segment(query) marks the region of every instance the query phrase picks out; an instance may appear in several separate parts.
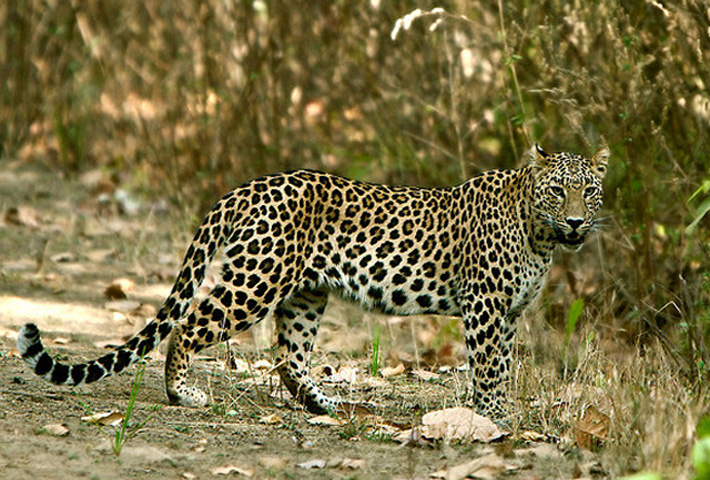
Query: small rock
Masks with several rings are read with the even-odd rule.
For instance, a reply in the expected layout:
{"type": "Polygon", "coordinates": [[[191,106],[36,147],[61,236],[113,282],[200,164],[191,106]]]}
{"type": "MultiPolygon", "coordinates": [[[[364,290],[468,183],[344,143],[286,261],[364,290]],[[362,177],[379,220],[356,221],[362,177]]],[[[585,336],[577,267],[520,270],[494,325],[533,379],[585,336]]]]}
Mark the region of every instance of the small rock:
{"type": "Polygon", "coordinates": [[[45,434],[53,436],[62,437],[69,435],[70,431],[66,425],[62,424],[50,424],[42,426],[39,430],[39,434],[45,434]]]}
{"type": "Polygon", "coordinates": [[[321,469],[325,468],[327,462],[322,459],[315,459],[310,461],[297,464],[296,467],[299,468],[308,470],[317,469],[321,469]]]}

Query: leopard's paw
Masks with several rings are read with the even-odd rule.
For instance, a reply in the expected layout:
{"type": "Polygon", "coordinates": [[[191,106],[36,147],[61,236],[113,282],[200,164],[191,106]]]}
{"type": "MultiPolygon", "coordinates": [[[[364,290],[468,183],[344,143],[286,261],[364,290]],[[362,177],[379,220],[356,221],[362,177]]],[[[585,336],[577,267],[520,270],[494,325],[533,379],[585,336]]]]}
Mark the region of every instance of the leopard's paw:
{"type": "Polygon", "coordinates": [[[196,408],[206,406],[209,402],[207,394],[201,390],[194,387],[186,387],[182,388],[176,388],[175,391],[168,392],[168,397],[171,404],[175,405],[179,405],[196,408]]]}

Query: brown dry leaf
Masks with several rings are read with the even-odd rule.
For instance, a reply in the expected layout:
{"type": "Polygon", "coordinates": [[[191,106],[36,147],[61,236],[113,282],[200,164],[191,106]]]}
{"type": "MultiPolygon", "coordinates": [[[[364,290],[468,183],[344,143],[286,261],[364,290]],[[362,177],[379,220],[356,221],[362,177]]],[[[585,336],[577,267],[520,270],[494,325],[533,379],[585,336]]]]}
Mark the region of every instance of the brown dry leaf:
{"type": "Polygon", "coordinates": [[[410,429],[404,430],[392,438],[397,442],[402,443],[402,446],[411,446],[409,447],[418,446],[422,447],[427,446],[431,446],[431,442],[422,436],[422,427],[415,427],[410,429]]]}
{"type": "Polygon", "coordinates": [[[323,381],[330,383],[344,383],[353,384],[357,382],[357,376],[359,369],[348,366],[342,366],[336,371],[332,366],[325,366],[321,371],[321,376],[324,376],[323,381]]]}
{"type": "Polygon", "coordinates": [[[370,435],[374,438],[393,437],[399,434],[402,430],[401,428],[393,425],[385,424],[380,424],[372,428],[370,435]]]}
{"type": "Polygon", "coordinates": [[[95,347],[102,349],[114,349],[126,342],[126,338],[114,337],[115,338],[103,339],[92,342],[95,347]]]}
{"type": "Polygon", "coordinates": [[[411,371],[411,375],[419,380],[427,382],[437,380],[440,378],[440,374],[432,372],[425,370],[419,369],[411,371]]]}
{"type": "Polygon", "coordinates": [[[299,468],[308,470],[319,469],[324,469],[327,463],[324,459],[315,459],[313,460],[296,464],[296,467],[299,468]]]}
{"type": "Polygon", "coordinates": [[[19,207],[11,207],[5,212],[4,219],[7,223],[26,227],[35,228],[39,228],[38,214],[36,210],[30,207],[21,206],[19,207]]]}
{"type": "Polygon", "coordinates": [[[327,364],[323,364],[315,366],[311,369],[311,377],[321,377],[326,376],[324,377],[332,376],[336,371],[335,367],[331,365],[327,364]]]}
{"type": "Polygon", "coordinates": [[[312,425],[327,426],[340,426],[343,424],[342,420],[326,415],[321,415],[308,419],[308,423],[312,425]]]}
{"type": "Polygon", "coordinates": [[[51,343],[55,345],[66,345],[70,343],[70,339],[69,339],[65,337],[55,337],[55,338],[51,340],[51,343]]]}
{"type": "Polygon", "coordinates": [[[104,292],[105,297],[112,300],[119,300],[127,298],[127,294],[132,292],[135,290],[136,286],[135,282],[127,278],[119,278],[112,281],[106,288],[104,292]]]}
{"type": "Polygon", "coordinates": [[[492,453],[466,463],[452,467],[447,470],[440,470],[430,475],[430,478],[453,480],[460,480],[466,478],[482,479],[486,480],[490,479],[499,478],[500,474],[507,468],[501,457],[494,453],[492,453]]]}
{"type": "Polygon", "coordinates": [[[267,469],[278,470],[283,470],[287,465],[287,460],[281,457],[266,456],[264,457],[260,457],[258,461],[260,465],[267,469]]]}
{"type": "Polygon", "coordinates": [[[88,416],[81,417],[81,421],[86,422],[91,424],[95,424],[105,426],[119,426],[125,417],[123,413],[108,411],[99,413],[88,416]]]}
{"type": "Polygon", "coordinates": [[[273,364],[267,360],[263,359],[259,359],[261,360],[258,360],[252,364],[252,369],[255,371],[271,371],[273,368],[273,364]]]}
{"type": "Polygon", "coordinates": [[[353,470],[361,470],[365,469],[367,464],[366,460],[362,459],[356,459],[344,458],[339,461],[337,466],[334,466],[337,468],[353,470]]]}
{"type": "Polygon", "coordinates": [[[422,435],[427,438],[434,439],[444,439],[465,442],[477,441],[487,443],[507,435],[488,418],[477,414],[471,409],[460,407],[454,407],[427,413],[422,419],[422,435]]]}
{"type": "Polygon", "coordinates": [[[251,370],[249,363],[245,361],[235,357],[231,357],[230,360],[229,365],[231,369],[239,373],[249,373],[251,370]]]}
{"type": "Polygon", "coordinates": [[[339,381],[351,384],[357,383],[357,377],[359,372],[359,368],[348,366],[341,366],[338,371],[333,377],[332,381],[339,381]]]}
{"type": "Polygon", "coordinates": [[[606,438],[609,432],[610,420],[608,416],[597,409],[594,405],[590,405],[585,412],[582,418],[577,424],[575,431],[575,436],[577,444],[582,448],[591,449],[600,446],[606,438]]]}
{"type": "Polygon", "coordinates": [[[230,475],[234,473],[247,477],[251,477],[253,474],[253,469],[245,469],[235,465],[225,465],[227,466],[217,467],[212,469],[211,472],[214,476],[221,475],[230,475]]]}
{"type": "Polygon", "coordinates": [[[283,419],[276,413],[264,416],[259,419],[259,422],[268,425],[275,425],[283,423],[283,419]]]}
{"type": "Polygon", "coordinates": [[[373,413],[370,407],[364,403],[358,402],[341,401],[336,410],[336,412],[343,414],[350,418],[357,416],[372,416],[373,413]]]}
{"type": "Polygon", "coordinates": [[[545,442],[548,438],[544,435],[534,431],[524,431],[518,435],[518,439],[527,442],[545,442]]]}
{"type": "Polygon", "coordinates": [[[39,433],[46,434],[54,436],[61,437],[69,435],[70,431],[66,425],[62,424],[50,424],[42,426],[39,430],[39,433]]]}
{"type": "Polygon", "coordinates": [[[125,314],[113,311],[111,315],[113,321],[117,323],[128,323],[132,325],[133,323],[131,319],[125,314]]]}
{"type": "Polygon", "coordinates": [[[383,378],[387,378],[395,376],[400,375],[405,372],[405,367],[401,362],[394,367],[387,367],[380,369],[379,373],[383,378]]]}
{"type": "Polygon", "coordinates": [[[119,286],[113,284],[109,284],[104,291],[104,296],[109,299],[114,300],[120,300],[128,298],[126,294],[119,286]]]}

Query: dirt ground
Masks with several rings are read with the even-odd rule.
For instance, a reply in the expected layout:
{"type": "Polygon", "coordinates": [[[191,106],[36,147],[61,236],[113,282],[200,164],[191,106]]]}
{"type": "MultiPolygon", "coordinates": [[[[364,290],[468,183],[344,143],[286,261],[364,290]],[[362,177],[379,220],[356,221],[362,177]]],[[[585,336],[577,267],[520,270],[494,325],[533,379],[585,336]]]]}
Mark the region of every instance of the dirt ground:
{"type": "Polygon", "coordinates": [[[419,424],[424,413],[465,401],[465,375],[451,368],[464,362],[453,319],[419,318],[408,320],[366,314],[340,301],[333,301],[326,314],[314,363],[319,371],[331,370],[353,381],[341,382],[350,398],[375,404],[371,415],[360,413],[335,425],[312,424],[312,415],[296,407],[269,370],[270,325],[266,323],[225,345],[209,350],[194,361],[194,378],[213,398],[213,406],[195,409],[167,405],[163,387],[164,354],[157,352],[149,359],[128,429],[134,433],[117,456],[112,449],[115,427],[93,425],[81,417],[111,411],[125,414],[137,367],[121,375],[78,389],[56,387],[31,374],[18,356],[14,346],[17,329],[28,320],[37,323],[52,354],[73,362],[98,356],[109,346],[121,343],[144,324],[167,293],[191,234],[190,220],[163,201],[143,201],[127,197],[98,171],[65,180],[46,167],[12,163],[0,171],[0,437],[0,477],[7,479],[222,478],[465,478],[555,479],[608,477],[593,453],[577,448],[567,448],[520,431],[491,444],[438,441],[401,443],[395,439],[399,431],[419,424]],[[382,366],[403,364],[406,370],[385,370],[387,377],[368,375],[373,338],[382,338],[382,366]],[[122,300],[108,299],[105,290],[119,279],[117,288],[128,297],[122,300]],[[416,363],[432,377],[411,375],[410,366],[416,363]],[[470,466],[475,459],[485,459],[479,467],[470,466]]]}

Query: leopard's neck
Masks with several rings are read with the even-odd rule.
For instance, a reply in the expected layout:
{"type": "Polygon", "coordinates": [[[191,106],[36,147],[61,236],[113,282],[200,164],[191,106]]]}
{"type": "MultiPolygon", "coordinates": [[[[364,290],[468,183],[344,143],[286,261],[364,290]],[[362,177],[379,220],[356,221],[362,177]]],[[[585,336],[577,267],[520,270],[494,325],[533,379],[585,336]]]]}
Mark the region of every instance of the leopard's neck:
{"type": "Polygon", "coordinates": [[[517,171],[520,173],[517,179],[519,186],[520,199],[517,203],[518,207],[518,215],[524,226],[524,229],[527,235],[529,245],[533,253],[548,261],[552,258],[552,254],[558,243],[554,231],[549,225],[543,214],[535,209],[533,205],[533,201],[535,193],[535,174],[532,166],[527,166],[517,171]]]}

